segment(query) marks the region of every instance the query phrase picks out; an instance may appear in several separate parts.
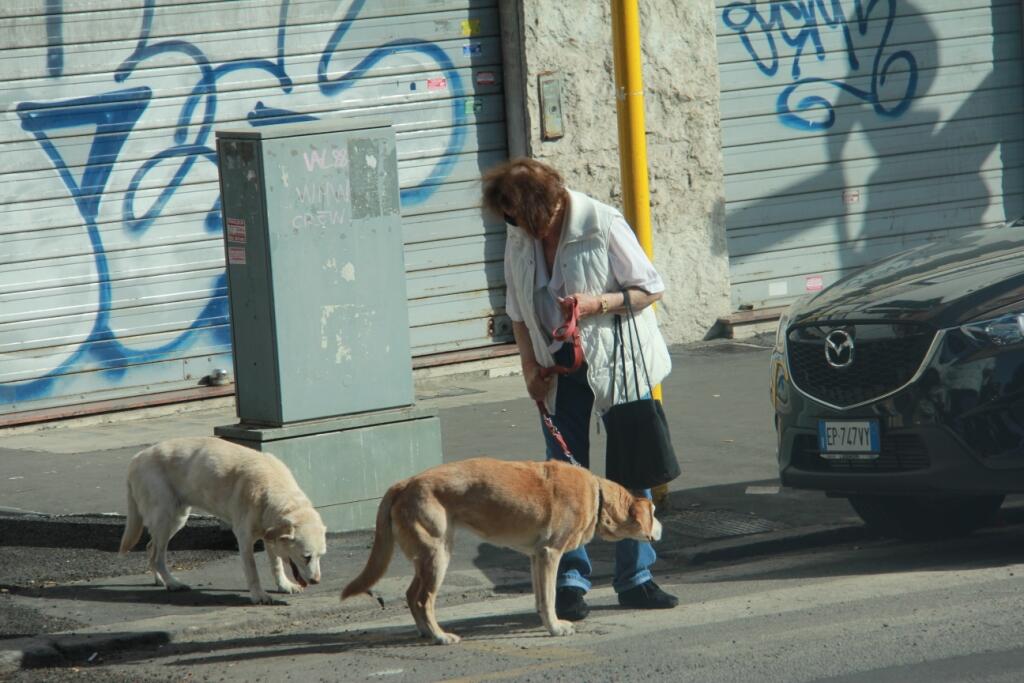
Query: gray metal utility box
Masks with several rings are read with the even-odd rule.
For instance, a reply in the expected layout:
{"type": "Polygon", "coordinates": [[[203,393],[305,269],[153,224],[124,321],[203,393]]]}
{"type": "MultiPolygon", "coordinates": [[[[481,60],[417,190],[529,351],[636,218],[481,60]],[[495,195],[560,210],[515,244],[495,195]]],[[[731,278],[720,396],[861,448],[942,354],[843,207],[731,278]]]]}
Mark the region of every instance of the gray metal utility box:
{"type": "Polygon", "coordinates": [[[413,389],[394,130],[386,123],[361,121],[357,125],[336,121],[217,131],[238,416],[243,423],[269,426],[411,405],[413,389]]]}

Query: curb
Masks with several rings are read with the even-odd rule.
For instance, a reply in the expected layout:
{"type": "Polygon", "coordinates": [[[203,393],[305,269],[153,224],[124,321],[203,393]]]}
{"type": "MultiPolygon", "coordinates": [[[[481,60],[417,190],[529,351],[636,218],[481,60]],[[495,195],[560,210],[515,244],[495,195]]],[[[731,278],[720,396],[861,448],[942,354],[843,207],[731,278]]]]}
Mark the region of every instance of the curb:
{"type": "MultiPolygon", "coordinates": [[[[79,514],[57,515],[34,513],[18,513],[7,511],[0,513],[0,546],[9,545],[38,546],[40,538],[48,538],[47,547],[86,548],[117,552],[125,523],[125,516],[117,514],[79,514]],[[45,528],[46,534],[40,533],[45,528]]],[[[215,518],[192,515],[185,526],[174,537],[171,548],[179,550],[237,550],[237,542],[232,531],[215,518]]],[[[136,547],[144,547],[149,537],[146,529],[136,547]]]]}
{"type": "Polygon", "coordinates": [[[165,631],[107,634],[107,633],[52,635],[0,641],[0,676],[10,675],[22,669],[28,669],[64,666],[73,661],[88,661],[100,651],[109,652],[142,647],[163,645],[172,641],[172,634],[165,631]]]}

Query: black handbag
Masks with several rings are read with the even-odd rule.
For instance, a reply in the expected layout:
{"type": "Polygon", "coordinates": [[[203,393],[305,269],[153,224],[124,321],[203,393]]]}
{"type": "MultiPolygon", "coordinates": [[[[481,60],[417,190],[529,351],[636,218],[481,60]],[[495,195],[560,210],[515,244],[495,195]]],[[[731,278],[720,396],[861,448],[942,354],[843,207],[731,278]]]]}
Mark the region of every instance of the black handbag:
{"type": "Polygon", "coordinates": [[[668,425],[661,403],[652,397],[641,398],[636,361],[639,354],[649,389],[648,394],[653,389],[643,356],[637,325],[630,305],[629,296],[625,293],[624,300],[628,315],[627,331],[632,355],[634,387],[637,399],[630,401],[628,387],[621,316],[615,316],[611,394],[613,401],[615,397],[616,366],[620,357],[623,386],[626,401],[612,406],[603,416],[607,434],[606,459],[606,477],[632,490],[648,489],[667,483],[681,475],[680,466],[672,445],[668,425]]]}

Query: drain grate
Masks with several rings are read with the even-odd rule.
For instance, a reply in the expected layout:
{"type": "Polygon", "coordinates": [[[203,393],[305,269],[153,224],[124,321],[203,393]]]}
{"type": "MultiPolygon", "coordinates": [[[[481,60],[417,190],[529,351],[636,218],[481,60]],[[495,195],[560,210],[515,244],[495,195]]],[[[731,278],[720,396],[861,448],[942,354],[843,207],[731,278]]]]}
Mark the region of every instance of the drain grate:
{"type": "Polygon", "coordinates": [[[660,520],[664,527],[674,533],[704,539],[711,539],[760,533],[777,530],[783,526],[751,515],[725,511],[690,510],[673,514],[660,520]]]}

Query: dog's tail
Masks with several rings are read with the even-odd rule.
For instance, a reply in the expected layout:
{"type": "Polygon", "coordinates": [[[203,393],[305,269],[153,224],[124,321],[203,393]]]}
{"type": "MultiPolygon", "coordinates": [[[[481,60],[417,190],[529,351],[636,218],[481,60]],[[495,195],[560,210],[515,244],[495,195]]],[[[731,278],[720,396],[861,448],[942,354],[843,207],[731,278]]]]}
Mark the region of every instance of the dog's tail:
{"type": "Polygon", "coordinates": [[[377,511],[375,534],[370,554],[365,567],[360,574],[343,588],[341,595],[341,601],[358,594],[366,594],[379,601],[370,590],[385,573],[390,563],[394,548],[394,536],[391,521],[391,509],[395,498],[405,487],[401,484],[397,484],[388,489],[381,501],[377,511]]]}
{"type": "Polygon", "coordinates": [[[132,492],[131,481],[127,481],[127,506],[128,510],[126,524],[122,537],[120,545],[119,554],[127,554],[138,542],[142,534],[144,524],[139,509],[132,492]]]}

